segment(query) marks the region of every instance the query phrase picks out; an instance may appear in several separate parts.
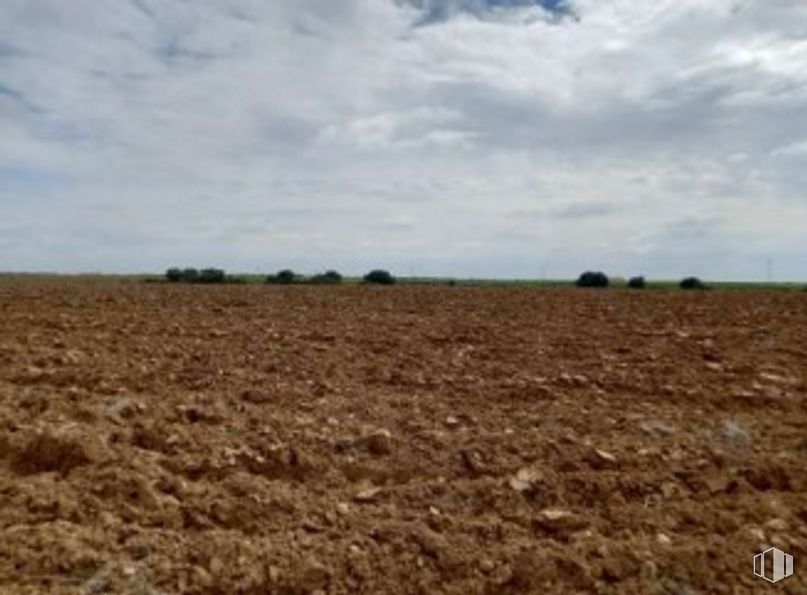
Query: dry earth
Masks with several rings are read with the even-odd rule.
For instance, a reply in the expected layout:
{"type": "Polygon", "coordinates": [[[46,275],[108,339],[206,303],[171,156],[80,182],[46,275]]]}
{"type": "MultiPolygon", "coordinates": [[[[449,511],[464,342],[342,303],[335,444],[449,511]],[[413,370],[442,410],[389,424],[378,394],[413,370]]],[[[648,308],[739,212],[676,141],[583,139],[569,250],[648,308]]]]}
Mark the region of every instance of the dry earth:
{"type": "Polygon", "coordinates": [[[1,593],[334,593],[635,593],[666,594],[807,592],[807,573],[800,568],[807,552],[807,408],[807,293],[724,292],[688,293],[444,287],[181,287],[105,281],[7,280],[0,283],[0,589],[1,593]],[[774,545],[794,555],[797,574],[772,587],[752,575],[752,555],[774,545]]]}

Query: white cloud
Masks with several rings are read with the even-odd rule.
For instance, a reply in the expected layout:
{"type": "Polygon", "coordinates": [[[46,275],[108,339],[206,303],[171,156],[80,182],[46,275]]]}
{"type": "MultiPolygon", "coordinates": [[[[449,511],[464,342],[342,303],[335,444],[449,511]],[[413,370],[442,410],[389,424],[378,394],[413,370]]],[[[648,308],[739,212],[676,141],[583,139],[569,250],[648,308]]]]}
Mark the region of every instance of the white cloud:
{"type": "Polygon", "coordinates": [[[0,268],[156,270],[174,263],[216,264],[237,269],[337,266],[354,273],[375,265],[422,273],[530,276],[547,266],[555,275],[572,275],[585,266],[665,276],[683,275],[697,266],[702,276],[760,276],[755,259],[776,258],[780,275],[807,278],[806,247],[797,222],[807,220],[807,174],[803,162],[807,98],[807,6],[800,0],[655,0],[575,0],[567,3],[571,16],[560,18],[526,1],[490,8],[485,0],[439,3],[374,0],[223,0],[175,1],[7,0],[0,5],[0,215],[3,222],[0,268]]]}
{"type": "Polygon", "coordinates": [[[770,154],[775,157],[794,157],[807,156],[807,140],[795,142],[776,148],[770,154]]]}

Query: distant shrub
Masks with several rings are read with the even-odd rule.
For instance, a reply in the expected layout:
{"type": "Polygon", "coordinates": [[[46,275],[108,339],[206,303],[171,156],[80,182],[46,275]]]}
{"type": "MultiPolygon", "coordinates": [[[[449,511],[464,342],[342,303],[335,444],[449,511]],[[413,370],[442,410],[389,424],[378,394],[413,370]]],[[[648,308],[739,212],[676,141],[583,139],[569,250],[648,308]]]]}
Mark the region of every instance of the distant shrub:
{"type": "Polygon", "coordinates": [[[181,281],[187,283],[194,283],[198,282],[199,278],[199,271],[194,268],[187,268],[182,270],[181,281]]]}
{"type": "Polygon", "coordinates": [[[395,283],[396,281],[395,277],[389,272],[385,270],[376,269],[371,271],[362,278],[365,283],[372,284],[391,285],[395,283]]]}
{"type": "Polygon", "coordinates": [[[291,269],[285,269],[278,272],[277,275],[278,282],[282,284],[290,284],[294,282],[297,276],[291,269]]]}
{"type": "Polygon", "coordinates": [[[580,275],[580,276],[576,282],[577,287],[592,288],[605,288],[609,286],[609,279],[603,272],[587,271],[580,275]]]}
{"type": "Polygon", "coordinates": [[[629,279],[627,283],[627,287],[634,289],[644,289],[646,286],[645,278],[642,276],[637,276],[629,279]]]}
{"type": "Polygon", "coordinates": [[[213,268],[208,268],[200,270],[197,283],[210,284],[217,284],[224,283],[226,276],[224,270],[213,268]]]}
{"type": "Polygon", "coordinates": [[[454,279],[450,279],[447,284],[451,287],[455,287],[457,285],[457,281],[454,279]]]}
{"type": "Polygon", "coordinates": [[[695,277],[687,277],[682,279],[679,285],[680,288],[684,290],[700,290],[707,289],[707,286],[699,278],[695,277]]]}
{"type": "Polygon", "coordinates": [[[315,284],[340,284],[343,279],[342,275],[338,272],[334,270],[329,270],[324,273],[315,275],[311,278],[311,282],[315,284]]]}
{"type": "Polygon", "coordinates": [[[169,282],[176,283],[181,282],[183,277],[182,270],[178,268],[170,268],[165,272],[165,277],[169,282]]]}
{"type": "Polygon", "coordinates": [[[266,283],[273,284],[292,284],[297,279],[297,275],[293,271],[289,269],[285,269],[280,271],[274,275],[269,275],[266,280],[266,283]]]}

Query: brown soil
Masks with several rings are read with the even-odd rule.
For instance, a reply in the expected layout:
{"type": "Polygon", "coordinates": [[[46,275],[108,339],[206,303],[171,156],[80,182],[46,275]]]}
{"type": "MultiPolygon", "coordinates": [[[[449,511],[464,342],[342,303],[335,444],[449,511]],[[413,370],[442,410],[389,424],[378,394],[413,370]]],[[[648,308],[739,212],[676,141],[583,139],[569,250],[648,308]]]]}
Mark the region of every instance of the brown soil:
{"type": "Polygon", "coordinates": [[[807,552],[807,377],[807,293],[647,292],[441,287],[183,287],[106,281],[26,280],[0,283],[0,593],[456,593],[646,593],[657,594],[806,592],[807,574],[800,566],[807,552]],[[772,588],[752,574],[752,555],[774,545],[795,556],[796,574],[772,588]]]}

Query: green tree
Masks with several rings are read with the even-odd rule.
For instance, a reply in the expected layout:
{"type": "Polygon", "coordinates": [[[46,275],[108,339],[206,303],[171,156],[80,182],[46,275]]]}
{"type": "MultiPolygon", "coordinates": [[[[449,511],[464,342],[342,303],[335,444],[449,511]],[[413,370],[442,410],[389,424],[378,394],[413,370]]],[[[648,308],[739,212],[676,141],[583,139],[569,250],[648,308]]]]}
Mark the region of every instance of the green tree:
{"type": "Polygon", "coordinates": [[[379,269],[375,269],[366,274],[363,279],[364,283],[370,284],[393,285],[396,281],[395,277],[388,271],[379,269]]]}

